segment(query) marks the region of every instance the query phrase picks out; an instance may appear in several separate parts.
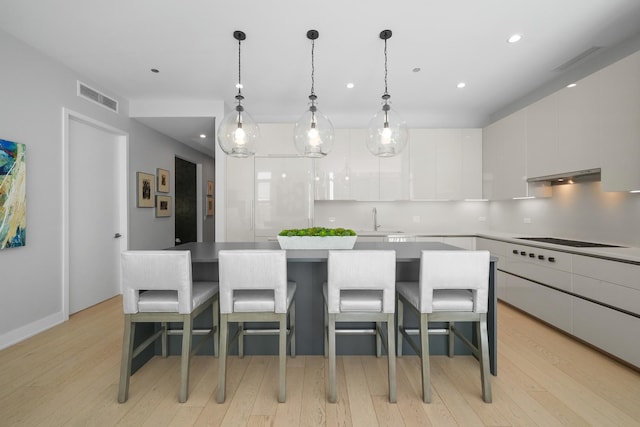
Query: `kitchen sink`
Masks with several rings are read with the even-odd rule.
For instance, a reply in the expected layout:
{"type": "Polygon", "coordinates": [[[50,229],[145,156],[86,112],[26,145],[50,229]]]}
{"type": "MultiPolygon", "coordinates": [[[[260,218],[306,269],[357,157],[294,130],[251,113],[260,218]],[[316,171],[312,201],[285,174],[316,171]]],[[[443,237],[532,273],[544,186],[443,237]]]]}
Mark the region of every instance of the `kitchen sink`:
{"type": "Polygon", "coordinates": [[[565,246],[587,248],[611,248],[620,247],[622,246],[606,244],[590,242],[556,238],[546,237],[519,237],[516,239],[545,243],[555,244],[565,246]]]}

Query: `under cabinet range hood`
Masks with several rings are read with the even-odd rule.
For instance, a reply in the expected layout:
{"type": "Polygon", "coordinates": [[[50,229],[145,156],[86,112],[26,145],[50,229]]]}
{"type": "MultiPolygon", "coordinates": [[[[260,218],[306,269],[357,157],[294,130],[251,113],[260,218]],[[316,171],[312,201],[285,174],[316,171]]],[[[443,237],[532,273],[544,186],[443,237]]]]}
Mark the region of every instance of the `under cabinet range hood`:
{"type": "Polygon", "coordinates": [[[585,182],[593,182],[601,180],[601,168],[591,168],[593,169],[588,169],[570,172],[528,178],[526,182],[548,182],[552,185],[558,185],[585,182]]]}

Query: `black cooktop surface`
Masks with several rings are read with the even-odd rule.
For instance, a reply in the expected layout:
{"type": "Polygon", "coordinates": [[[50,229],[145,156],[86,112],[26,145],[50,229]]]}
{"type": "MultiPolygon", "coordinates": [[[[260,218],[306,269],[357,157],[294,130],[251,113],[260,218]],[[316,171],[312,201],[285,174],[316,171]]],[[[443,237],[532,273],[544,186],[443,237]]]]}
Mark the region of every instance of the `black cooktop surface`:
{"type": "Polygon", "coordinates": [[[572,240],[563,239],[547,237],[522,237],[517,239],[539,242],[548,243],[566,246],[574,247],[593,248],[598,248],[619,247],[621,246],[614,245],[597,243],[572,240]]]}

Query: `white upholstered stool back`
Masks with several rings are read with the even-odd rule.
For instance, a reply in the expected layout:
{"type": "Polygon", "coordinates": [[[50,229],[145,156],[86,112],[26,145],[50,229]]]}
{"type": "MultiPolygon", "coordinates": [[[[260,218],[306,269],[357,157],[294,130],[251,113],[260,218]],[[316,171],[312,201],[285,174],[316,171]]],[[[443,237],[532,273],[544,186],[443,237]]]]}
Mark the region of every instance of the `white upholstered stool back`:
{"type": "Polygon", "coordinates": [[[435,311],[471,311],[477,313],[487,313],[488,307],[488,297],[489,263],[490,255],[488,251],[470,251],[422,251],[421,258],[419,296],[419,308],[422,313],[431,313],[435,311]]]}
{"type": "Polygon", "coordinates": [[[488,337],[487,327],[488,291],[490,264],[490,255],[488,251],[446,250],[426,250],[421,253],[419,282],[400,282],[396,283],[398,314],[398,356],[402,355],[403,336],[421,358],[423,398],[424,402],[431,402],[428,325],[429,322],[448,322],[449,326],[444,332],[449,335],[449,356],[454,357],[454,339],[456,335],[476,354],[480,362],[483,398],[486,402],[491,402],[491,392],[489,374],[488,337]],[[475,322],[478,342],[476,346],[463,336],[456,333],[455,322],[475,322]],[[406,304],[420,318],[419,329],[404,328],[404,308],[406,304]],[[416,345],[409,336],[420,334],[420,346],[416,345]]]}
{"type": "Polygon", "coordinates": [[[382,343],[387,348],[388,362],[389,398],[390,402],[396,402],[396,377],[394,328],[395,304],[395,282],[396,260],[395,251],[383,250],[337,250],[328,252],[328,281],[322,286],[325,305],[325,355],[329,357],[329,393],[328,400],[333,403],[337,399],[335,374],[336,364],[336,334],[371,334],[376,336],[376,355],[380,356],[382,343]],[[375,329],[336,329],[337,322],[375,322],[375,329]],[[382,340],[383,333],[382,322],[387,322],[386,342],[382,340]]]}
{"type": "Polygon", "coordinates": [[[287,279],[286,250],[222,250],[218,252],[219,262],[220,300],[221,321],[220,328],[220,350],[218,380],[218,402],[223,403],[225,399],[226,373],[226,360],[228,345],[228,323],[233,322],[238,324],[238,331],[234,337],[238,339],[239,357],[243,356],[244,340],[245,334],[279,335],[279,387],[278,400],[284,403],[286,399],[286,347],[289,340],[292,358],[295,356],[295,298],[296,283],[287,279]],[[278,329],[246,329],[243,322],[278,322],[278,329]],[[287,315],[289,319],[289,328],[287,328],[287,315]]]}
{"type": "MultiPolygon", "coordinates": [[[[162,356],[167,357],[167,335],[182,335],[180,403],[186,401],[188,394],[189,366],[193,328],[193,319],[207,308],[212,307],[213,324],[211,329],[203,330],[197,332],[213,339],[214,354],[217,354],[218,344],[217,336],[218,314],[218,284],[214,282],[192,282],[191,252],[174,250],[122,251],[121,258],[121,269],[123,292],[123,309],[125,316],[125,327],[123,343],[119,396],[118,400],[122,402],[127,401],[132,358],[159,337],[162,337],[162,356]],[[138,348],[134,348],[135,323],[156,322],[161,323],[161,327],[149,340],[145,340],[138,348]],[[181,330],[169,330],[167,325],[174,322],[183,324],[181,330]]],[[[203,337],[193,350],[194,354],[205,340],[203,337]]]]}

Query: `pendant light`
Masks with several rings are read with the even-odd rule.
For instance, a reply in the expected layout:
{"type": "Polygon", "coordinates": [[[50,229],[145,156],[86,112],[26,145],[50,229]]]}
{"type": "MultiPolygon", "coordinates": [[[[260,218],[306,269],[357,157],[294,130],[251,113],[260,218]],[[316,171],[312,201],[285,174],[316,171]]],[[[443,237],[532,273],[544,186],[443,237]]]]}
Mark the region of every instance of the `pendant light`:
{"type": "Polygon", "coordinates": [[[384,40],[384,55],[385,61],[384,78],[385,90],[382,96],[382,108],[371,120],[368,125],[367,148],[375,155],[381,157],[390,157],[399,154],[406,146],[408,139],[408,132],[406,124],[403,122],[396,112],[392,110],[389,102],[390,96],[388,92],[387,81],[387,41],[392,35],[391,30],[383,30],[380,34],[380,38],[384,40]]]}
{"type": "Polygon", "coordinates": [[[219,144],[221,148],[227,155],[242,158],[251,156],[255,154],[257,143],[260,137],[260,132],[258,126],[250,116],[244,109],[242,102],[244,98],[242,94],[241,71],[241,42],[246,39],[245,33],[241,31],[234,31],[233,36],[238,42],[238,82],[237,84],[238,92],[235,97],[237,104],[234,110],[225,116],[220,124],[217,135],[219,144]]]}
{"type": "Polygon", "coordinates": [[[311,42],[311,91],[309,97],[310,103],[310,107],[298,120],[295,124],[294,131],[294,140],[297,151],[301,154],[307,157],[324,157],[331,150],[333,143],[334,130],[331,121],[318,110],[316,105],[317,97],[314,91],[315,80],[314,79],[315,68],[314,63],[314,56],[315,40],[320,36],[317,30],[308,30],[307,37],[311,42]]]}

